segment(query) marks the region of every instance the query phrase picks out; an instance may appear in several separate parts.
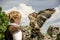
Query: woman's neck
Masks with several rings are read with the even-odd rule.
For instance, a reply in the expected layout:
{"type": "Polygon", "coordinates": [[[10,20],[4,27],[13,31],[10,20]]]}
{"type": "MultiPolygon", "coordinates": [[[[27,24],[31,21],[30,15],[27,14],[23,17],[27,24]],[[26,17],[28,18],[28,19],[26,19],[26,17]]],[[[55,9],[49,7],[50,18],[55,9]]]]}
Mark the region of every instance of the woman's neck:
{"type": "Polygon", "coordinates": [[[15,23],[10,23],[7,25],[12,25],[16,27],[19,27],[19,24],[15,23]]]}

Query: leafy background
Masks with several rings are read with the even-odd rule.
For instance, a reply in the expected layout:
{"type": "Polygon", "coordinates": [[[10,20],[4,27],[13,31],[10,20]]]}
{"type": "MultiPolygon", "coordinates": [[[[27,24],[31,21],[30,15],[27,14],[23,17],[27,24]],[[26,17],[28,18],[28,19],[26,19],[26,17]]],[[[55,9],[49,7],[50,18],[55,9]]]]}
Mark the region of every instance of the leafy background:
{"type": "Polygon", "coordinates": [[[0,7],[0,40],[5,40],[5,36],[4,35],[7,28],[8,22],[8,18],[7,20],[6,15],[4,11],[2,11],[2,7],[0,7]]]}

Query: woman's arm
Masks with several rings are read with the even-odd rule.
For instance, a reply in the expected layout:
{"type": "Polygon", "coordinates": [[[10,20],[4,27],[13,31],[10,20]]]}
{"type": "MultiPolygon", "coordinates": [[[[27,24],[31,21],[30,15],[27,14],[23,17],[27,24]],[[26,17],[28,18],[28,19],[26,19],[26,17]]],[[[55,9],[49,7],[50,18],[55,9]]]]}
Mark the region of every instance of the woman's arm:
{"type": "Polygon", "coordinates": [[[24,33],[22,31],[22,40],[24,40],[24,33]]]}

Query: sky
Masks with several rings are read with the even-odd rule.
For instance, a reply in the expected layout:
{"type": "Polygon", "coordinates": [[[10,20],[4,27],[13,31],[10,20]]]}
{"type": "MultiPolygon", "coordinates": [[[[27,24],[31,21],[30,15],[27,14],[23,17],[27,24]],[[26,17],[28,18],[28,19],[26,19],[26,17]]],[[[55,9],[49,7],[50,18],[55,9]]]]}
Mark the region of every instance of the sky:
{"type": "Polygon", "coordinates": [[[60,0],[0,0],[0,4],[3,8],[5,10],[9,9],[13,7],[18,7],[20,3],[23,3],[29,6],[32,6],[34,10],[35,9],[37,11],[39,11],[43,9],[49,8],[53,8],[59,5],[60,5],[60,0]]]}
{"type": "Polygon", "coordinates": [[[42,32],[45,33],[46,33],[47,30],[49,25],[53,25],[60,26],[60,17],[59,12],[60,14],[59,10],[60,12],[60,5],[59,7],[60,3],[60,0],[0,0],[0,6],[2,6],[3,10],[7,13],[13,10],[17,10],[18,11],[22,14],[21,25],[25,26],[29,24],[29,22],[28,15],[33,12],[39,12],[41,10],[48,8],[55,8],[56,10],[56,12],[52,15],[50,19],[47,20],[44,24],[42,28],[42,32]]]}

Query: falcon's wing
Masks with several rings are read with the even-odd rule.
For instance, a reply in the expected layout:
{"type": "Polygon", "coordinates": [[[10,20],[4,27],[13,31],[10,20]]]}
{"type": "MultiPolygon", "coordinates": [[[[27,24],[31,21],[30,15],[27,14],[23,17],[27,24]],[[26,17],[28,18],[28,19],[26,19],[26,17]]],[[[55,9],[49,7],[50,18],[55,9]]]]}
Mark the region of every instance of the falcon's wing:
{"type": "Polygon", "coordinates": [[[37,24],[40,26],[38,27],[42,27],[42,26],[45,22],[45,21],[51,17],[51,15],[56,11],[53,9],[47,9],[43,10],[39,12],[38,11],[37,18],[37,24]]]}

